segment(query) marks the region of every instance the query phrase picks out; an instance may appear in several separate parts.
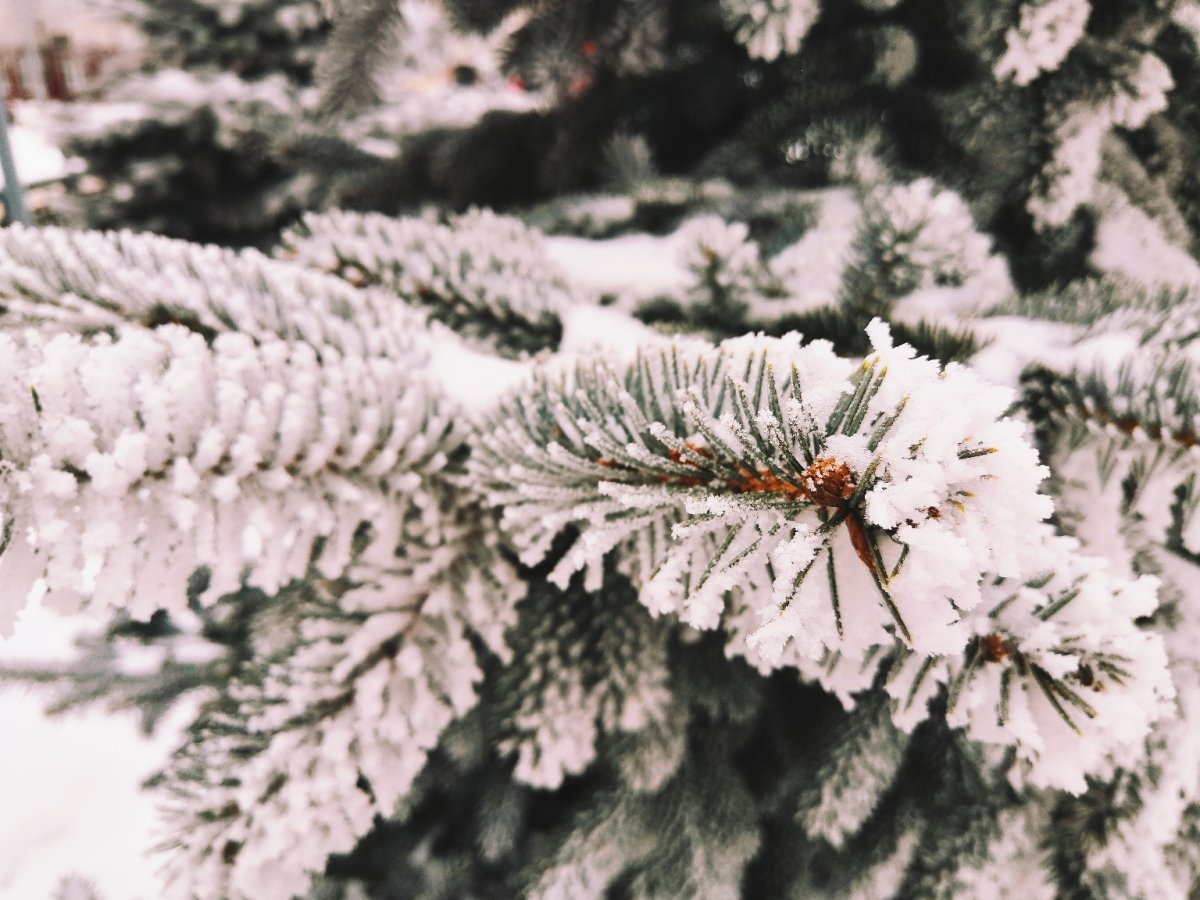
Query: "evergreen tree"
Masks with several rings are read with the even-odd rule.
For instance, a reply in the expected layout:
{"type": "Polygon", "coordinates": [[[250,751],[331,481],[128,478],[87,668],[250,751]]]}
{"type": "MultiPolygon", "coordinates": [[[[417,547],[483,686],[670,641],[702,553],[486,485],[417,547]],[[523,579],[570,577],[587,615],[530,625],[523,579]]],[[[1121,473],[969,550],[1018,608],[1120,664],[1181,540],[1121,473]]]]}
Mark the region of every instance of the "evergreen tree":
{"type": "Polygon", "coordinates": [[[104,86],[96,100],[73,104],[60,126],[67,151],[88,165],[78,191],[55,210],[58,221],[98,228],[131,228],[224,245],[269,247],[282,227],[310,207],[331,204],[363,206],[382,178],[388,180],[397,143],[413,130],[472,120],[481,104],[523,102],[523,96],[497,96],[503,78],[482,52],[489,44],[480,38],[451,40],[445,18],[421,1],[379,3],[365,9],[314,0],[130,0],[115,7],[145,38],[141,69],[104,86]],[[427,88],[412,99],[412,83],[419,79],[444,81],[435,98],[427,88]],[[372,105],[384,87],[394,109],[372,105]],[[382,71],[363,72],[371,64],[382,71]]]}
{"type": "Polygon", "coordinates": [[[272,157],[263,135],[291,129],[306,105],[304,92],[312,88],[315,63],[329,25],[317,0],[241,0],[216,3],[209,0],[169,0],[165,2],[138,2],[121,7],[122,14],[144,34],[145,66],[106,89],[104,102],[76,104],[65,130],[66,150],[87,162],[83,195],[72,199],[61,214],[96,228],[129,227],[207,241],[238,243],[262,241],[281,226],[304,200],[293,168],[272,157]]]}
{"type": "MultiPolygon", "coordinates": [[[[506,36],[502,63],[538,106],[491,110],[463,125],[418,117],[387,164],[363,164],[351,177],[377,211],[311,211],[283,231],[271,256],[143,235],[13,227],[0,233],[0,629],[16,627],[29,600],[110,616],[73,667],[12,667],[3,677],[51,685],[59,708],[100,700],[141,710],[148,729],[185,694],[199,711],[160,777],[169,892],[180,897],[1089,897],[1186,898],[1200,890],[1200,745],[1196,333],[1200,307],[1196,84],[1200,71],[1200,6],[1193,2],[1014,0],[1006,3],[446,0],[455,27],[506,36]],[[128,675],[116,662],[133,645],[159,648],[158,671],[128,675]]],[[[369,104],[389,1],[337,2],[321,76],[334,105],[369,104]]]]}

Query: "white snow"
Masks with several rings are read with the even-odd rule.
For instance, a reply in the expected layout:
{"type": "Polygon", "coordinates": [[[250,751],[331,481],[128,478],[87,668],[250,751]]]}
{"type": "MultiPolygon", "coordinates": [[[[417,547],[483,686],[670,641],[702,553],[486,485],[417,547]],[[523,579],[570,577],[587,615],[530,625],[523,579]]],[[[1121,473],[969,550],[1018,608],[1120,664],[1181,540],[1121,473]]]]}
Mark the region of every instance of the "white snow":
{"type": "Polygon", "coordinates": [[[790,295],[788,302],[789,311],[802,312],[837,303],[846,266],[854,256],[854,243],[861,225],[861,202],[852,190],[840,188],[832,188],[821,192],[817,222],[796,242],[782,251],[771,260],[771,269],[786,286],[790,295]]]}
{"type": "Polygon", "coordinates": [[[1186,251],[1169,240],[1158,223],[1132,204],[1118,190],[1105,186],[1097,192],[1103,209],[1096,230],[1095,246],[1089,261],[1102,271],[1127,278],[1147,286],[1181,287],[1200,287],[1200,265],[1186,251]]]}
{"type": "MultiPolygon", "coordinates": [[[[76,169],[76,161],[69,161],[58,147],[53,144],[41,131],[31,127],[17,124],[10,127],[9,136],[18,177],[22,184],[33,185],[58,179],[76,169]]],[[[0,188],[4,185],[3,173],[0,173],[0,188]]]]}
{"type": "Polygon", "coordinates": [[[999,79],[1011,77],[1018,85],[1027,85],[1042,72],[1056,69],[1084,34],[1092,5],[1086,0],[1037,0],[1022,6],[1019,26],[1009,29],[1007,36],[1007,50],[995,66],[995,76],[999,79]]]}
{"type": "MultiPolygon", "coordinates": [[[[159,862],[146,852],[161,839],[156,827],[155,799],[139,790],[141,782],[165,763],[177,740],[182,719],[173,717],[152,741],[141,736],[135,713],[112,714],[96,709],[49,719],[44,712],[44,694],[19,687],[1,686],[0,691],[0,792],[4,804],[0,821],[0,900],[39,900],[49,898],[62,876],[75,873],[94,883],[104,897],[113,900],[154,900],[162,894],[156,872],[159,862]]],[[[81,626],[77,619],[67,620],[41,609],[30,609],[22,616],[14,637],[0,641],[0,662],[64,659],[70,652],[71,635],[81,626]]]]}
{"type": "Polygon", "coordinates": [[[529,364],[505,359],[472,349],[447,331],[434,331],[434,339],[429,346],[430,356],[427,371],[445,394],[466,412],[474,414],[485,413],[494,407],[500,398],[525,380],[529,372],[529,364]]]}
{"type": "Polygon", "coordinates": [[[605,350],[615,358],[631,362],[640,346],[659,337],[652,329],[619,309],[580,304],[564,311],[562,315],[563,331],[560,352],[564,354],[583,354],[599,349],[605,350]]]}
{"type": "Polygon", "coordinates": [[[566,236],[546,237],[547,254],[570,274],[577,285],[600,293],[631,294],[640,299],[662,294],[678,294],[689,282],[688,272],[680,261],[681,241],[680,232],[664,237],[640,234],[623,236],[599,241],[566,236]]]}
{"type": "Polygon", "coordinates": [[[971,358],[971,367],[990,382],[1014,387],[1018,385],[1021,372],[1029,365],[1040,362],[1049,365],[1059,365],[1075,353],[1075,344],[1083,329],[1075,325],[1035,320],[1014,316],[997,316],[975,319],[970,322],[971,329],[981,340],[989,342],[971,358]]]}

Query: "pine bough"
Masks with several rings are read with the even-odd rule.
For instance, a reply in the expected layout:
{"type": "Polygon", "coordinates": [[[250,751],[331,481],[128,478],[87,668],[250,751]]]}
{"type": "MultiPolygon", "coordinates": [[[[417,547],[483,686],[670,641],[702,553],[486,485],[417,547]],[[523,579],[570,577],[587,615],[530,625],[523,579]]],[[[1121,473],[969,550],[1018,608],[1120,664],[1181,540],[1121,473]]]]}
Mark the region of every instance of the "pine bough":
{"type": "MultiPolygon", "coordinates": [[[[454,223],[312,220],[287,239],[288,252],[344,278],[283,262],[149,237],[13,229],[0,234],[0,472],[2,618],[8,631],[31,595],[67,608],[123,609],[135,616],[220,604],[253,585],[272,599],[250,609],[254,649],[202,712],[164,778],[171,802],[173,889],[183,896],[287,897],[302,893],[330,855],[348,852],[378,817],[404,817],[434,748],[482,697],[515,781],[548,790],[606,758],[626,788],[597,794],[529,888],[533,897],[592,896],[628,869],[635,891],[737,896],[742,870],[762,846],[754,805],[719,740],[698,749],[685,736],[697,709],[736,722],[736,704],[677,676],[681,650],[716,635],[730,661],[820,686],[853,711],[843,745],[862,752],[827,761],[802,792],[796,822],[836,848],[854,836],[904,766],[920,723],[937,717],[995,756],[1012,789],[1049,788],[1083,795],[1091,779],[1142,766],[1154,723],[1172,714],[1175,691],[1163,636],[1143,625],[1158,609],[1157,580],[1112,566],[1045,522],[1055,511],[1025,425],[1009,415],[1015,396],[963,367],[922,358],[873,321],[865,360],[840,358],[826,341],[746,336],[714,345],[692,338],[649,338],[632,356],[601,352],[528,361],[528,382],[481,417],[462,415],[429,373],[430,358],[459,339],[433,320],[504,336],[507,354],[546,346],[547,329],[572,297],[523,226],[478,213],[454,223]],[[432,248],[421,272],[377,252],[385,232],[406,248],[432,248]]],[[[1100,476],[1119,466],[1150,480],[1141,433],[1192,450],[1191,408],[1126,426],[1132,408],[1093,399],[1104,376],[1062,373],[1036,381],[1068,455],[1067,420],[1115,441],[1100,476]]],[[[894,837],[899,865],[917,851],[919,837],[894,837]]],[[[1124,396],[1147,397],[1122,375],[1124,396]]],[[[1163,358],[1186,352],[1163,338],[1163,358]]]]}

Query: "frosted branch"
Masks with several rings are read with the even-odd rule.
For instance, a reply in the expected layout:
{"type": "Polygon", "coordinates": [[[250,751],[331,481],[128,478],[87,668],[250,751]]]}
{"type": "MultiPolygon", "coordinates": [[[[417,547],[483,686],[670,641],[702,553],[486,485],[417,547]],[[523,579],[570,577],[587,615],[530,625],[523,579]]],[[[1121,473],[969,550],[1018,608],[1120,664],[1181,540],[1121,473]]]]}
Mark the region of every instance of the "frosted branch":
{"type": "Polygon", "coordinates": [[[269,592],[305,573],[311,561],[332,576],[345,569],[360,522],[372,522],[381,540],[394,542],[399,524],[394,498],[417,491],[422,480],[413,471],[433,472],[444,466],[456,441],[447,414],[436,411],[433,392],[411,373],[413,359],[365,358],[264,337],[257,343],[244,334],[220,334],[210,345],[193,330],[171,324],[154,330],[130,330],[117,338],[0,334],[0,471],[5,541],[0,570],[6,589],[5,621],[9,625],[33,588],[45,589],[61,603],[127,607],[136,616],[184,602],[188,580],[201,567],[209,569],[211,592],[234,591],[246,575],[269,592]]]}
{"type": "Polygon", "coordinates": [[[978,603],[983,572],[1019,573],[1030,527],[1050,512],[1049,500],[1036,492],[1043,473],[1018,424],[1002,418],[1011,396],[958,366],[941,367],[891,343],[885,328],[870,329],[876,350],[860,367],[838,358],[821,342],[802,348],[797,338],[735,340],[716,347],[666,343],[644,349],[636,363],[622,372],[595,358],[566,373],[543,376],[534,388],[514,398],[478,437],[471,471],[491,502],[502,509],[505,532],[529,565],[543,559],[558,531],[574,525],[582,534],[557,565],[553,577],[564,582],[576,570],[595,567],[613,549],[640,585],[642,601],[655,613],[676,612],[695,627],[713,628],[729,613],[735,652],[749,653],[767,668],[785,662],[784,651],[818,659],[826,648],[867,648],[895,634],[923,653],[956,652],[967,638],[959,618],[978,603]]]}

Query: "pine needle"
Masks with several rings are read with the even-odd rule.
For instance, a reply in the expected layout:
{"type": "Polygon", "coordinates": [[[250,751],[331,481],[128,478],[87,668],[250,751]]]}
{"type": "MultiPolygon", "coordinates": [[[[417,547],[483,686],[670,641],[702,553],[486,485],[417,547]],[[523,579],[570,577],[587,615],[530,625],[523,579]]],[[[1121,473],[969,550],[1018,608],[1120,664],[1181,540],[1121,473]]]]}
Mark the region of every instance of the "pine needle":
{"type": "Polygon", "coordinates": [[[317,68],[316,77],[323,90],[320,109],[321,115],[332,119],[348,117],[380,101],[377,79],[380,71],[391,58],[396,30],[402,19],[399,0],[341,0],[334,22],[334,27],[317,68]]]}

